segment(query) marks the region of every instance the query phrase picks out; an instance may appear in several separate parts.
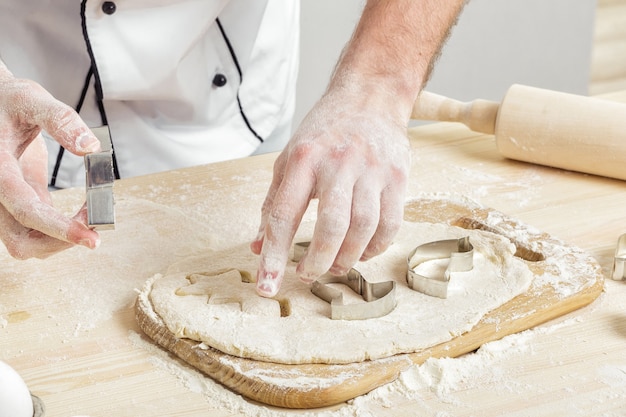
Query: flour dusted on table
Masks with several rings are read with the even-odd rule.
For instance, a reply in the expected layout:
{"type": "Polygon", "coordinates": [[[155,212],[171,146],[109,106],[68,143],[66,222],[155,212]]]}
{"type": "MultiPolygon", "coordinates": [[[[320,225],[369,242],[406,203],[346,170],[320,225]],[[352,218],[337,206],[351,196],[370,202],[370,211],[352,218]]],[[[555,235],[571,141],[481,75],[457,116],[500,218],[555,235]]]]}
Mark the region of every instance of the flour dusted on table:
{"type": "MultiPolygon", "coordinates": [[[[285,364],[306,363],[351,363],[417,351],[445,342],[471,329],[485,314],[510,300],[527,289],[533,275],[524,262],[514,256],[515,248],[507,238],[484,231],[468,230],[442,224],[405,222],[391,247],[383,254],[366,262],[359,263],[355,268],[371,282],[396,280],[397,307],[388,315],[373,319],[348,321],[330,319],[330,305],[310,292],[310,286],[299,281],[295,274],[295,262],[288,263],[282,288],[274,299],[259,298],[253,284],[241,279],[241,271],[254,277],[258,260],[245,245],[186,259],[171,266],[166,274],[153,277],[144,288],[155,311],[171,332],[178,336],[196,340],[230,355],[285,364]],[[448,299],[431,297],[408,288],[406,281],[406,259],[412,249],[426,242],[463,237],[469,235],[475,249],[474,267],[471,271],[452,273],[448,299]]],[[[307,230],[301,230],[302,237],[307,238],[307,230]]]]}

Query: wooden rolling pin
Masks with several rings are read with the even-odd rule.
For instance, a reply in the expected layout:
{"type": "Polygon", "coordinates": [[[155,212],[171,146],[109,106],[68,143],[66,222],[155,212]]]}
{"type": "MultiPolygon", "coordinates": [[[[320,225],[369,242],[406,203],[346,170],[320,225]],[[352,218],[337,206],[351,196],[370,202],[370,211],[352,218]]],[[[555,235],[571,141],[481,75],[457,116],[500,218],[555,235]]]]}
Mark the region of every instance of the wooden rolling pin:
{"type": "Polygon", "coordinates": [[[520,85],[512,85],[506,93],[501,103],[479,100],[465,103],[424,91],[420,95],[413,108],[412,119],[461,122],[474,131],[487,134],[494,134],[498,151],[506,157],[527,162],[626,180],[626,104],[520,85]]]}

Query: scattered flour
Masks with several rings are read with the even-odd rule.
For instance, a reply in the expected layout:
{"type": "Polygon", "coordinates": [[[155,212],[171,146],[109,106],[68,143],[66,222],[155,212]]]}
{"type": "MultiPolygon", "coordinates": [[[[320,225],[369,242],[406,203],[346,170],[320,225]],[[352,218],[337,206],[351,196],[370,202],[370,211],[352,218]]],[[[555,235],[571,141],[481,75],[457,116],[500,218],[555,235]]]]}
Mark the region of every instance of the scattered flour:
{"type": "MultiPolygon", "coordinates": [[[[128,337],[133,345],[148,352],[152,364],[161,371],[175,377],[180,384],[190,391],[202,395],[207,404],[207,408],[224,410],[231,413],[248,417],[291,417],[295,415],[309,417],[372,417],[378,415],[378,411],[396,407],[399,403],[408,402],[415,404],[415,415],[439,417],[456,416],[459,411],[466,415],[481,415],[481,404],[466,396],[465,392],[475,388],[483,390],[487,389],[504,396],[533,396],[537,394],[537,388],[523,379],[523,367],[511,368],[510,361],[518,357],[532,358],[536,353],[533,346],[537,339],[578,323],[582,319],[578,316],[548,326],[544,326],[507,336],[500,340],[484,344],[475,352],[456,358],[429,359],[421,365],[412,366],[395,381],[338,406],[306,411],[281,409],[253,403],[236,394],[192,368],[172,360],[166,352],[131,330],[128,337]],[[433,399],[436,405],[436,409],[432,409],[433,399]]],[[[614,366],[608,364],[598,370],[599,380],[616,389],[616,395],[626,395],[626,364],[614,366]]],[[[571,408],[572,413],[552,415],[587,416],[585,410],[571,408]]],[[[610,413],[605,416],[619,416],[610,413]]]]}

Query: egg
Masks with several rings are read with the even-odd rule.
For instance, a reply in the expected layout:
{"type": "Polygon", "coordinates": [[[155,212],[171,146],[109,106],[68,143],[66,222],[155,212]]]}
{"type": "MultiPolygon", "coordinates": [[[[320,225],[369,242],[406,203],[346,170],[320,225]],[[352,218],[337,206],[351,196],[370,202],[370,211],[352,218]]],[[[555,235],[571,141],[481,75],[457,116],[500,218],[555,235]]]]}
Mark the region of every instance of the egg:
{"type": "Polygon", "coordinates": [[[0,361],[0,417],[33,417],[34,412],[33,403],[30,392],[25,383],[16,371],[4,362],[0,361]]]}

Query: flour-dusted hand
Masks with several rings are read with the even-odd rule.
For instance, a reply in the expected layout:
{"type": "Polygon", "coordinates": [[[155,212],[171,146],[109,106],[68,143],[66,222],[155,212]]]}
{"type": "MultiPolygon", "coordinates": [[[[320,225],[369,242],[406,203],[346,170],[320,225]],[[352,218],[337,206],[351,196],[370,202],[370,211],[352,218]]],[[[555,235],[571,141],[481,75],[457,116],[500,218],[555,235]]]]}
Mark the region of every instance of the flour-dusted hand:
{"type": "Polygon", "coordinates": [[[21,259],[34,257],[43,258],[76,244],[95,249],[99,242],[98,234],[86,226],[86,212],[84,207],[71,219],[52,207],[52,199],[47,187],[47,151],[41,131],[45,130],[70,152],[80,155],[100,150],[100,143],[72,108],[55,99],[38,84],[31,81],[15,78],[0,61],[0,238],[12,256],[21,259]]]}
{"type": "Polygon", "coordinates": [[[257,293],[271,298],[279,291],[293,237],[311,199],[319,199],[317,220],[310,246],[297,267],[297,274],[307,283],[326,273],[343,274],[358,261],[377,255],[389,246],[402,221],[404,198],[410,162],[407,127],[412,107],[431,70],[432,64],[451,27],[462,8],[464,0],[441,2],[437,0],[368,0],[354,34],[344,51],[326,93],[306,118],[275,163],[273,180],[263,205],[261,223],[258,236],[251,244],[252,251],[261,255],[257,276],[257,293]]]}
{"type": "Polygon", "coordinates": [[[261,295],[273,296],[279,288],[293,236],[311,199],[319,199],[317,221],[309,249],[297,268],[298,275],[305,281],[311,281],[327,271],[337,275],[345,274],[357,261],[377,255],[387,248],[401,224],[406,183],[410,162],[408,142],[404,120],[387,114],[388,109],[368,103],[372,97],[352,97],[348,92],[334,91],[323,98],[303,123],[276,162],[273,180],[262,210],[261,234],[253,245],[253,249],[262,255],[257,280],[257,289],[261,295]]]}

